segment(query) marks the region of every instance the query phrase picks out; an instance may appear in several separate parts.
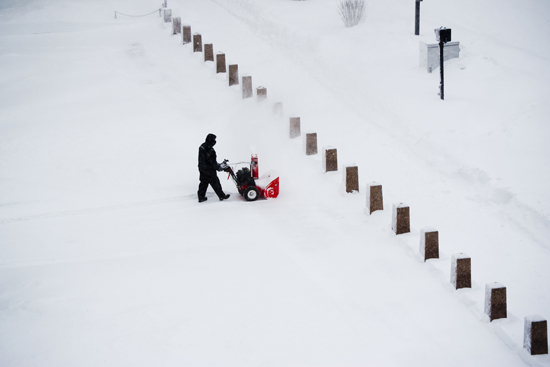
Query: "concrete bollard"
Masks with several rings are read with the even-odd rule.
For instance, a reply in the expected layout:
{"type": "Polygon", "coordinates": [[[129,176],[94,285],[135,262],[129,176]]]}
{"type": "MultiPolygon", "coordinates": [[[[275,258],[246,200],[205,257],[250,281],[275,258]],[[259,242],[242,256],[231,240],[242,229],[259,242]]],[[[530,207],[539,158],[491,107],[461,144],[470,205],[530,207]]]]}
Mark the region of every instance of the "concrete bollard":
{"type": "Polygon", "coordinates": [[[196,52],[202,52],[202,37],[199,33],[195,33],[193,36],[193,51],[196,52]]]}
{"type": "Polygon", "coordinates": [[[301,135],[301,126],[300,117],[291,117],[289,121],[289,137],[291,138],[295,138],[301,135]]]}
{"type": "Polygon", "coordinates": [[[229,86],[237,85],[239,84],[238,69],[238,65],[236,64],[232,64],[234,65],[229,65],[229,86]]]}
{"type": "Polygon", "coordinates": [[[174,18],[173,19],[173,35],[179,34],[182,32],[181,21],[181,17],[176,17],[174,18]]]}
{"type": "Polygon", "coordinates": [[[409,206],[402,203],[393,205],[392,220],[392,229],[396,235],[402,234],[410,232],[410,211],[409,206]]]}
{"type": "Polygon", "coordinates": [[[225,54],[220,52],[216,54],[216,73],[226,73],[226,67],[225,54]]]}
{"type": "Polygon", "coordinates": [[[501,284],[496,282],[492,283],[486,284],[485,299],[485,312],[489,317],[491,322],[496,319],[507,318],[507,311],[506,288],[501,284]]]}
{"type": "Polygon", "coordinates": [[[258,101],[262,101],[266,99],[267,97],[267,90],[265,87],[261,86],[257,88],[256,92],[258,101]]]}
{"type": "Polygon", "coordinates": [[[533,315],[525,317],[524,326],[524,346],[531,355],[539,355],[548,354],[548,331],[547,322],[548,321],[537,315],[533,315]]]}
{"type": "Polygon", "coordinates": [[[439,240],[438,231],[434,229],[429,227],[421,228],[420,243],[420,253],[424,261],[424,262],[429,259],[435,258],[435,259],[439,258],[439,240]]]}
{"type": "Polygon", "coordinates": [[[359,186],[358,167],[356,166],[346,166],[343,174],[344,176],[346,194],[347,193],[359,192],[359,186]]]}
{"type": "Polygon", "coordinates": [[[369,215],[378,210],[383,210],[383,203],[382,186],[375,182],[373,182],[367,185],[367,198],[366,205],[369,215]]]}
{"type": "Polygon", "coordinates": [[[306,155],[314,155],[318,153],[317,142],[317,133],[306,133],[306,155]]]}
{"type": "Polygon", "coordinates": [[[336,149],[332,147],[328,146],[323,148],[322,164],[325,172],[338,171],[337,154],[337,149],[336,149]]]}
{"type": "Polygon", "coordinates": [[[183,44],[186,44],[191,43],[192,39],[191,38],[191,26],[189,25],[183,25],[182,30],[182,38],[183,44]]]}
{"type": "Polygon", "coordinates": [[[250,76],[243,76],[242,79],[242,97],[243,99],[247,98],[251,98],[253,96],[252,85],[252,77],[250,76]]]}
{"type": "Polygon", "coordinates": [[[455,289],[467,288],[471,288],[471,259],[468,255],[461,253],[452,255],[451,266],[451,282],[454,286],[455,289]]]}
{"type": "Polygon", "coordinates": [[[214,61],[214,55],[213,48],[213,44],[204,44],[204,61],[214,61]]]}
{"type": "Polygon", "coordinates": [[[167,23],[168,23],[172,21],[172,10],[170,9],[164,9],[164,22],[167,23]]]}

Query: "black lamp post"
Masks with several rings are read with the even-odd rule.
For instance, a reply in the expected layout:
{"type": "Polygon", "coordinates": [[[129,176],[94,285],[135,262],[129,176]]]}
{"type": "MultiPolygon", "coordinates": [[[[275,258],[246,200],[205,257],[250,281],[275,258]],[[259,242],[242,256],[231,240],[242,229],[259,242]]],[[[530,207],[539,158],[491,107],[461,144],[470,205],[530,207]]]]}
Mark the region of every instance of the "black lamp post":
{"type": "Polygon", "coordinates": [[[415,8],[415,35],[419,35],[420,21],[420,2],[423,0],[416,0],[415,3],[416,3],[415,8]]]}
{"type": "Polygon", "coordinates": [[[439,43],[440,53],[440,96],[443,101],[444,99],[444,44],[451,41],[451,30],[444,27],[440,27],[439,29],[435,29],[436,39],[439,43]]]}

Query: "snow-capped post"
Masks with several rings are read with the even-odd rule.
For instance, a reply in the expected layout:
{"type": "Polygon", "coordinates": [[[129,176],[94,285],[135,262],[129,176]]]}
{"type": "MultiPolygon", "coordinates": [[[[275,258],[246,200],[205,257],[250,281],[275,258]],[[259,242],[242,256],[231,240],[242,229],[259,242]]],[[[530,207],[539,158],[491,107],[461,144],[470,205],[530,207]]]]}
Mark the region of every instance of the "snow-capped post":
{"type": "Polygon", "coordinates": [[[378,210],[383,210],[383,203],[382,186],[375,182],[371,182],[373,183],[367,184],[367,192],[366,205],[367,211],[369,215],[378,210]]]}
{"type": "Polygon", "coordinates": [[[291,138],[295,138],[301,135],[300,118],[301,117],[290,117],[289,126],[289,137],[291,138]]]}
{"type": "Polygon", "coordinates": [[[173,20],[173,35],[179,34],[182,32],[181,25],[181,17],[174,17],[173,20]]]}
{"type": "Polygon", "coordinates": [[[495,283],[486,284],[485,299],[485,312],[489,317],[491,322],[496,319],[507,318],[507,310],[506,287],[496,281],[495,283]]]}
{"type": "Polygon", "coordinates": [[[267,90],[265,87],[261,86],[257,88],[256,92],[258,101],[262,101],[266,99],[267,97],[267,90]]]}
{"type": "Polygon", "coordinates": [[[214,61],[214,55],[213,48],[213,44],[204,44],[204,61],[214,61]]]}
{"type": "Polygon", "coordinates": [[[346,193],[360,192],[359,191],[359,186],[358,167],[353,165],[354,166],[346,166],[343,175],[344,173],[345,187],[346,193]]]}
{"type": "Polygon", "coordinates": [[[167,23],[168,23],[172,21],[172,10],[170,9],[164,9],[164,22],[167,23]]]}
{"type": "Polygon", "coordinates": [[[424,262],[429,259],[435,258],[439,258],[439,239],[438,232],[436,229],[429,227],[425,227],[421,229],[420,244],[420,253],[423,258],[424,262]]]}
{"type": "Polygon", "coordinates": [[[233,65],[229,65],[228,70],[229,68],[229,77],[228,75],[229,82],[229,86],[237,85],[239,84],[238,69],[238,65],[236,64],[231,64],[233,65]]]}
{"type": "Polygon", "coordinates": [[[283,115],[283,103],[281,102],[277,102],[273,104],[273,114],[279,117],[282,117],[283,115]]]}
{"type": "Polygon", "coordinates": [[[436,38],[439,43],[440,53],[440,96],[441,100],[444,100],[444,44],[451,41],[451,30],[444,27],[440,27],[439,29],[435,29],[436,38]]]}
{"type": "Polygon", "coordinates": [[[461,254],[454,254],[451,259],[451,281],[456,289],[465,288],[472,288],[472,259],[468,255],[460,253],[461,254]]]}
{"type": "Polygon", "coordinates": [[[252,77],[250,76],[243,76],[242,79],[242,98],[244,99],[253,97],[252,82],[252,77]]]}
{"type": "Polygon", "coordinates": [[[532,355],[539,355],[548,354],[548,341],[547,320],[537,315],[526,316],[524,322],[524,343],[523,347],[532,355]]]}
{"type": "Polygon", "coordinates": [[[402,234],[410,232],[410,211],[409,206],[402,203],[393,205],[392,218],[392,229],[396,235],[402,234]]]}
{"type": "Polygon", "coordinates": [[[196,32],[193,36],[193,52],[202,52],[202,38],[201,34],[197,33],[196,32]]]}
{"type": "Polygon", "coordinates": [[[467,288],[471,288],[471,259],[467,254],[462,253],[452,255],[451,266],[451,283],[454,285],[455,289],[467,288]]]}
{"type": "Polygon", "coordinates": [[[191,43],[191,26],[189,25],[183,25],[182,30],[182,38],[183,44],[186,44],[191,43]]]}
{"type": "Polygon", "coordinates": [[[317,142],[317,133],[306,133],[306,145],[305,143],[306,151],[306,155],[314,155],[318,153],[317,142]]]}
{"type": "Polygon", "coordinates": [[[323,148],[322,164],[325,172],[338,171],[337,154],[337,149],[336,149],[332,147],[328,146],[323,148]]]}
{"type": "Polygon", "coordinates": [[[415,35],[419,35],[420,21],[420,2],[423,0],[416,0],[415,3],[416,3],[415,10],[415,35]]]}
{"type": "Polygon", "coordinates": [[[226,67],[225,54],[220,52],[216,54],[216,73],[226,73],[226,67]]]}

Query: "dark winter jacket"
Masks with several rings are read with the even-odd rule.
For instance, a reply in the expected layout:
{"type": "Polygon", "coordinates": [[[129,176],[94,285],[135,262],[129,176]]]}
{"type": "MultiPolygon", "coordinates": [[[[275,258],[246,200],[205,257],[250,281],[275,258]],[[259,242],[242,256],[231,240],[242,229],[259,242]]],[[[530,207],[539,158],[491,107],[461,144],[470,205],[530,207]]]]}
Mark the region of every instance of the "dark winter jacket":
{"type": "Polygon", "coordinates": [[[217,156],[215,151],[213,147],[216,143],[216,136],[213,134],[208,134],[204,143],[199,147],[198,162],[198,167],[200,172],[206,174],[214,174],[220,170],[219,166],[217,162],[217,156]]]}

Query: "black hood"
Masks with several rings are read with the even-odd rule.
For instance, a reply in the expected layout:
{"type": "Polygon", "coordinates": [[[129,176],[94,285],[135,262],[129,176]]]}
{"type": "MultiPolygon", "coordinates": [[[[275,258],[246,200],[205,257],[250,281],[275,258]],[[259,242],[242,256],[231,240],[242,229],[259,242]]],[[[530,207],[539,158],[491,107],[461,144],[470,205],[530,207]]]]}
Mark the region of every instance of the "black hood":
{"type": "Polygon", "coordinates": [[[213,147],[216,143],[216,135],[209,133],[211,134],[208,134],[205,140],[205,142],[208,146],[213,147]]]}

